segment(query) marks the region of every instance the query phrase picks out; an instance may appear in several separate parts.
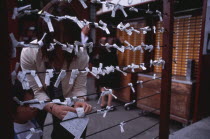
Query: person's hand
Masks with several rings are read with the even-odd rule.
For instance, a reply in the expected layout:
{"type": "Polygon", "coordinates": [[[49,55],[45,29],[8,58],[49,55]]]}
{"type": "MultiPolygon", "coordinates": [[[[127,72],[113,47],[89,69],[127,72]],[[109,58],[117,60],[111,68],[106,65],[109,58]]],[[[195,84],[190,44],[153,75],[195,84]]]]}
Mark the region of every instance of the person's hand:
{"type": "Polygon", "coordinates": [[[62,120],[66,115],[69,111],[74,112],[76,112],[75,108],[67,106],[60,105],[54,104],[54,105],[52,109],[52,114],[58,118],[62,120]]]}
{"type": "Polygon", "coordinates": [[[88,113],[92,111],[92,106],[85,102],[76,102],[74,106],[75,109],[79,107],[83,107],[86,114],[87,113],[88,113]]]}

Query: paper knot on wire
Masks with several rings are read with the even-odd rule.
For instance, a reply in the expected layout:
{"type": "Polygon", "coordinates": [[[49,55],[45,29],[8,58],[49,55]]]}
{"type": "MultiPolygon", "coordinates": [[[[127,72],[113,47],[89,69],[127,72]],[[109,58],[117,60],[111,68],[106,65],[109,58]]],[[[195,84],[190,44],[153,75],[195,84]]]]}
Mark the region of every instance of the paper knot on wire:
{"type": "Polygon", "coordinates": [[[51,20],[52,17],[55,17],[53,15],[45,11],[41,13],[40,16],[46,23],[48,27],[49,31],[50,32],[54,32],[54,30],[51,20]]]}
{"type": "Polygon", "coordinates": [[[136,84],[140,84],[140,87],[143,88],[143,81],[141,80],[136,82],[138,83],[136,84]]]}
{"type": "Polygon", "coordinates": [[[130,106],[131,105],[135,103],[136,101],[137,100],[133,100],[133,101],[125,104],[124,107],[130,106]]]}
{"type": "Polygon", "coordinates": [[[98,79],[99,79],[99,74],[98,76],[99,72],[98,74],[98,68],[94,67],[92,67],[92,71],[90,73],[95,77],[98,79]]]}
{"type": "Polygon", "coordinates": [[[109,9],[115,6],[114,5],[114,4],[110,2],[107,1],[103,2],[105,1],[101,2],[103,4],[109,9]]]}
{"type": "Polygon", "coordinates": [[[146,50],[149,50],[150,53],[153,49],[155,47],[152,45],[147,45],[142,42],[141,46],[146,50]]]}
{"type": "Polygon", "coordinates": [[[110,52],[112,51],[108,48],[111,48],[113,46],[108,43],[104,44],[106,45],[101,44],[101,46],[106,47],[107,51],[110,52]]]}
{"type": "Polygon", "coordinates": [[[129,43],[129,42],[125,40],[124,43],[128,44],[126,45],[128,46],[124,48],[126,49],[135,51],[134,50],[134,46],[129,43]]]}
{"type": "Polygon", "coordinates": [[[112,47],[115,48],[121,52],[124,53],[125,49],[125,47],[123,46],[119,47],[118,45],[114,44],[113,43],[112,47]]]}
{"type": "MultiPolygon", "coordinates": [[[[79,0],[79,1],[83,7],[84,8],[85,8],[86,10],[87,6],[85,2],[87,0],[79,0]]],[[[70,4],[72,0],[68,0],[68,1],[70,4]]]]}
{"type": "Polygon", "coordinates": [[[38,13],[40,11],[38,9],[30,10],[26,10],[28,9],[24,10],[22,15],[20,16],[29,15],[30,15],[34,13],[38,13]]]}
{"type": "Polygon", "coordinates": [[[75,78],[76,80],[78,73],[79,75],[79,70],[77,69],[72,69],[71,76],[70,77],[69,84],[74,84],[75,78]]]}
{"type": "MultiPolygon", "coordinates": [[[[106,72],[105,72],[102,70],[103,66],[103,64],[101,63],[99,63],[99,68],[96,70],[98,70],[98,74],[101,75],[103,75],[104,76],[106,72]]],[[[111,71],[110,70],[110,72],[111,72],[111,71]]]]}
{"type": "Polygon", "coordinates": [[[88,21],[85,19],[82,21],[81,21],[83,25],[84,26],[88,26],[89,29],[89,25],[93,22],[88,21]]]}
{"type": "Polygon", "coordinates": [[[110,32],[107,27],[107,24],[105,23],[101,20],[100,19],[99,24],[103,25],[101,27],[99,26],[102,30],[106,31],[107,34],[110,34],[110,32]]]}
{"type": "Polygon", "coordinates": [[[89,42],[89,43],[84,44],[86,48],[87,47],[89,48],[89,52],[90,54],[93,50],[92,51],[93,47],[93,42],[89,42]]]}
{"type": "Polygon", "coordinates": [[[51,103],[60,104],[61,104],[63,103],[59,100],[61,99],[53,99],[51,103]]]}
{"type": "Polygon", "coordinates": [[[17,97],[13,97],[13,100],[18,104],[21,106],[24,105],[24,102],[20,101],[17,97]]]}
{"type": "Polygon", "coordinates": [[[159,10],[156,10],[157,15],[159,16],[159,20],[162,22],[163,21],[162,14],[159,10]]]}
{"type": "Polygon", "coordinates": [[[148,31],[151,31],[151,28],[148,26],[144,27],[139,29],[141,30],[143,34],[147,34],[148,31]]]}
{"type": "Polygon", "coordinates": [[[95,3],[100,4],[103,2],[100,0],[91,0],[91,3],[95,3]]]}
{"type": "Polygon", "coordinates": [[[107,114],[107,113],[113,109],[115,108],[112,106],[107,106],[105,110],[104,109],[103,118],[105,118],[107,114]]]}
{"type": "MultiPolygon", "coordinates": [[[[60,99],[53,99],[52,102],[49,103],[53,103],[61,105],[70,106],[74,105],[74,100],[78,99],[79,98],[74,99],[76,98],[73,99],[72,97],[73,101],[72,102],[71,98],[65,98],[65,102],[64,100],[62,103],[60,99]]],[[[76,101],[75,100],[75,102],[76,102],[76,101]]]]}
{"type": "Polygon", "coordinates": [[[34,134],[42,134],[42,130],[38,130],[38,129],[31,128],[30,131],[30,135],[29,133],[26,137],[26,139],[28,139],[32,138],[34,134]]]}
{"type": "Polygon", "coordinates": [[[100,29],[104,31],[108,34],[110,34],[110,32],[108,28],[107,29],[107,24],[101,20],[100,20],[98,25],[98,23],[94,23],[94,25],[95,27],[100,29]]]}
{"type": "Polygon", "coordinates": [[[84,24],[82,23],[85,23],[81,21],[76,17],[65,15],[65,18],[70,20],[77,24],[81,29],[84,28],[84,24]]]}
{"type": "Polygon", "coordinates": [[[84,45],[80,42],[79,41],[75,41],[74,44],[75,47],[74,48],[75,54],[77,55],[79,51],[79,46],[80,46],[84,45]]]}
{"type": "Polygon", "coordinates": [[[28,80],[26,76],[27,72],[31,73],[29,72],[31,71],[20,71],[18,74],[17,79],[18,77],[18,79],[22,84],[23,89],[25,90],[29,90],[30,88],[28,80]]]}
{"type": "Polygon", "coordinates": [[[91,70],[87,67],[86,66],[85,71],[81,71],[81,73],[89,73],[90,71],[91,70]]]}
{"type": "Polygon", "coordinates": [[[32,41],[32,42],[29,43],[31,44],[26,44],[23,42],[21,42],[17,41],[13,33],[9,33],[11,34],[9,35],[12,43],[12,58],[16,57],[16,48],[19,47],[23,47],[24,49],[24,47],[39,48],[43,46],[44,44],[43,45],[43,40],[47,34],[45,32],[42,38],[38,41],[37,39],[32,41]]]}
{"type": "Polygon", "coordinates": [[[20,8],[15,7],[13,11],[12,19],[15,20],[17,16],[18,17],[21,13],[19,12],[23,12],[22,11],[31,9],[31,5],[25,5],[27,6],[19,7],[20,8]]]}
{"type": "Polygon", "coordinates": [[[84,99],[81,99],[76,96],[75,96],[73,97],[72,98],[73,103],[72,101],[73,105],[75,102],[84,102],[84,99]]]}
{"type": "Polygon", "coordinates": [[[97,110],[97,114],[104,114],[105,109],[104,111],[104,109],[99,109],[101,110],[97,110]]]}
{"type": "Polygon", "coordinates": [[[156,34],[156,26],[153,26],[153,33],[156,34]]]}
{"type": "Polygon", "coordinates": [[[139,68],[139,65],[136,65],[132,63],[133,64],[129,65],[128,66],[123,68],[123,70],[131,69],[132,72],[134,72],[134,68],[135,69],[139,68]]]}
{"type": "Polygon", "coordinates": [[[53,74],[54,70],[52,69],[47,69],[46,71],[45,78],[45,82],[46,86],[49,86],[50,84],[50,80],[53,76],[53,74]]]}
{"type": "Polygon", "coordinates": [[[133,64],[129,65],[129,67],[133,73],[134,72],[136,71],[134,70],[139,68],[139,65],[136,65],[132,63],[133,64]]]}
{"type": "Polygon", "coordinates": [[[141,32],[135,29],[134,29],[134,27],[130,27],[130,24],[129,23],[127,23],[125,25],[122,22],[117,25],[117,27],[120,31],[125,31],[128,35],[132,35],[133,32],[135,32],[139,34],[141,32]],[[130,28],[129,27],[130,27],[130,28]]]}
{"type": "Polygon", "coordinates": [[[43,110],[46,105],[47,104],[43,101],[39,101],[38,99],[36,99],[27,101],[28,102],[30,107],[36,108],[40,110],[43,110]],[[33,105],[33,103],[34,103],[34,104],[33,105]]]}
{"type": "Polygon", "coordinates": [[[129,26],[130,28],[130,24],[128,23],[124,25],[123,24],[122,22],[118,24],[117,28],[121,30],[121,31],[125,31],[129,26]]]}
{"type": "Polygon", "coordinates": [[[48,33],[44,33],[42,37],[39,41],[37,39],[29,43],[34,46],[38,46],[38,48],[40,48],[44,45],[43,41],[45,38],[47,34],[48,33]]]}
{"type": "Polygon", "coordinates": [[[121,10],[125,17],[127,17],[128,16],[124,9],[124,6],[123,6],[119,4],[115,4],[113,9],[112,12],[111,17],[115,17],[116,13],[117,10],[121,10]]]}
{"type": "Polygon", "coordinates": [[[165,60],[164,60],[161,58],[160,58],[157,60],[152,61],[154,60],[150,60],[150,68],[153,64],[153,66],[162,66],[162,69],[164,69],[165,64],[165,60]]]}
{"type": "Polygon", "coordinates": [[[154,81],[156,78],[156,74],[153,74],[153,77],[152,77],[154,81]]]}
{"type": "Polygon", "coordinates": [[[138,9],[134,7],[130,7],[129,10],[129,11],[133,11],[138,13],[138,9]]]}
{"type": "Polygon", "coordinates": [[[144,63],[142,63],[138,66],[143,70],[144,70],[148,69],[146,68],[144,63]]]}
{"type": "Polygon", "coordinates": [[[139,50],[142,54],[144,52],[143,49],[141,45],[137,46],[134,48],[134,51],[138,51],[139,50]]]}
{"type": "MultiPolygon", "coordinates": [[[[66,51],[70,53],[71,53],[73,49],[71,51],[70,48],[72,47],[67,47],[70,45],[64,44],[60,42],[55,39],[52,40],[56,43],[56,44],[61,46],[62,50],[66,51]]],[[[53,47],[54,47],[54,46],[53,45],[53,47]]]]}
{"type": "Polygon", "coordinates": [[[39,101],[38,99],[34,99],[25,101],[20,101],[17,97],[13,97],[13,100],[18,104],[21,106],[23,106],[25,104],[29,104],[30,107],[37,108],[40,110],[44,110],[43,109],[45,106],[46,105],[44,101],[39,101]]]}
{"type": "Polygon", "coordinates": [[[121,133],[124,133],[125,132],[124,127],[124,126],[126,123],[124,121],[119,124],[121,133]]]}
{"type": "Polygon", "coordinates": [[[108,43],[104,44],[106,45],[101,44],[101,46],[106,47],[107,51],[110,52],[111,52],[110,48],[114,48],[120,51],[120,52],[124,52],[125,48],[124,46],[120,47],[118,45],[114,44],[112,45],[108,43]]]}
{"type": "Polygon", "coordinates": [[[61,70],[61,71],[54,85],[54,87],[58,88],[59,85],[61,81],[66,75],[66,70],[61,70]]]}
{"type": "Polygon", "coordinates": [[[150,10],[150,5],[148,3],[148,9],[146,11],[147,14],[153,14],[153,11],[150,10]]]}
{"type": "Polygon", "coordinates": [[[135,33],[140,34],[140,31],[136,30],[134,27],[130,27],[132,28],[128,29],[128,32],[127,30],[128,35],[132,35],[133,32],[137,32],[135,33]]]}
{"type": "Polygon", "coordinates": [[[35,70],[31,70],[30,72],[33,77],[39,88],[43,87],[43,86],[38,76],[39,75],[37,75],[35,70]]]}
{"type": "Polygon", "coordinates": [[[129,22],[128,24],[127,22],[124,26],[123,24],[122,21],[121,23],[117,25],[117,27],[120,31],[124,31],[129,35],[131,35],[130,30],[128,29],[130,26],[129,22]]]}
{"type": "Polygon", "coordinates": [[[121,70],[119,66],[115,66],[117,67],[115,69],[120,72],[125,76],[127,76],[127,73],[121,70]]]}
{"type": "Polygon", "coordinates": [[[129,85],[133,93],[135,93],[135,90],[132,83],[128,83],[128,87],[129,85]]]}
{"type": "Polygon", "coordinates": [[[72,98],[65,98],[64,104],[65,102],[66,106],[70,106],[70,107],[75,104],[74,103],[71,99],[72,98]]]}
{"type": "Polygon", "coordinates": [[[112,89],[106,89],[104,86],[105,91],[102,91],[102,92],[99,98],[98,103],[99,105],[101,101],[101,99],[103,96],[111,94],[116,100],[117,98],[113,93],[112,89]]]}
{"type": "Polygon", "coordinates": [[[110,74],[110,73],[115,71],[115,68],[112,66],[108,66],[104,68],[106,69],[105,72],[106,74],[110,74]]]}
{"type": "Polygon", "coordinates": [[[12,58],[15,58],[16,56],[16,47],[29,47],[29,45],[28,45],[23,42],[18,42],[15,37],[13,33],[10,33],[10,38],[12,42],[12,58]]]}

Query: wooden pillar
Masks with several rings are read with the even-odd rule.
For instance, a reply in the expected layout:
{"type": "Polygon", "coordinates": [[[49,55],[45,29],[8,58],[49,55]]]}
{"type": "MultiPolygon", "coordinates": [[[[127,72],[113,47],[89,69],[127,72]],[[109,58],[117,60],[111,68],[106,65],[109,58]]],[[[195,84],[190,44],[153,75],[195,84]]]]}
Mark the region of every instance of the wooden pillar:
{"type": "Polygon", "coordinates": [[[202,26],[200,44],[200,51],[199,58],[198,71],[198,75],[196,81],[196,92],[195,97],[193,118],[193,122],[195,122],[206,116],[210,115],[209,105],[210,103],[209,86],[209,82],[210,74],[208,73],[210,68],[210,55],[203,55],[203,51],[204,43],[205,32],[206,20],[210,20],[208,19],[206,19],[207,7],[207,1],[209,0],[203,0],[202,17],[202,26]]]}
{"type": "Polygon", "coordinates": [[[1,0],[0,3],[0,18],[1,20],[0,25],[1,29],[0,34],[1,32],[0,47],[0,91],[1,89],[0,98],[1,120],[0,124],[1,130],[0,134],[0,138],[5,138],[10,139],[14,138],[13,135],[13,128],[12,109],[12,104],[11,106],[12,98],[11,88],[10,69],[10,51],[9,46],[8,25],[8,5],[10,1],[11,0],[1,0]]]}
{"type": "Polygon", "coordinates": [[[160,114],[160,118],[159,137],[161,139],[167,139],[169,135],[169,130],[170,116],[170,112],[171,92],[171,84],[172,68],[172,64],[173,44],[173,0],[164,0],[163,3],[163,26],[165,30],[163,34],[163,46],[162,57],[165,61],[166,63],[164,68],[162,71],[161,90],[161,95],[160,114]]]}

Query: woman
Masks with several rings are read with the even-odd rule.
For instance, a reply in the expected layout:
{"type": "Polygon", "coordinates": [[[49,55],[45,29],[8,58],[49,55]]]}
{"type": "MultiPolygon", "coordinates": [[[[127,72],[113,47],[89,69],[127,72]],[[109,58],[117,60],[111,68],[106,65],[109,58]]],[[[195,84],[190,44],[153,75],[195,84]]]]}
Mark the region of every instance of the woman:
{"type": "MultiPolygon", "coordinates": [[[[109,52],[104,48],[100,47],[99,52],[99,63],[103,63],[103,67],[110,66],[118,66],[117,51],[115,48],[110,48],[110,52],[109,52]]],[[[115,88],[119,86],[119,81],[120,77],[118,72],[114,72],[104,76],[101,76],[97,81],[97,86],[99,87],[100,91],[101,92],[105,91],[104,87],[108,88],[107,89],[111,88],[115,88]]],[[[113,98],[111,94],[110,95],[109,93],[107,103],[106,101],[106,97],[104,96],[101,97],[101,105],[100,103],[101,108],[111,107],[110,111],[111,110],[114,110],[114,107],[112,107],[112,98],[113,98]]],[[[121,45],[120,41],[116,38],[111,37],[107,38],[103,37],[100,40],[100,44],[101,44],[105,45],[105,43],[109,43],[111,45],[116,44],[119,46],[121,45]]]]}
{"type": "MultiPolygon", "coordinates": [[[[38,38],[40,39],[46,31],[47,35],[44,40],[44,45],[41,49],[33,48],[23,48],[21,55],[21,66],[23,70],[29,70],[44,71],[47,69],[53,69],[57,71],[64,70],[78,69],[80,70],[85,69],[88,65],[89,58],[85,50],[83,54],[75,55],[74,51],[71,53],[62,50],[60,46],[56,45],[54,51],[47,51],[50,45],[53,41],[55,39],[63,43],[68,43],[72,44],[75,40],[79,40],[81,31],[79,27],[74,23],[68,20],[59,21],[59,22],[54,19],[51,19],[54,28],[54,32],[50,33],[47,25],[41,17],[38,22],[38,38]]],[[[51,80],[50,86],[46,87],[44,84],[45,78],[45,74],[38,74],[39,77],[44,87],[40,88],[37,85],[34,79],[30,74],[28,77],[29,83],[34,92],[35,98],[42,100],[63,99],[67,97],[79,96],[87,94],[86,85],[86,78],[87,74],[80,72],[75,80],[73,85],[70,85],[69,82],[71,72],[67,72],[65,77],[57,88],[54,87],[54,84],[59,74],[54,74],[54,76],[51,80]]],[[[65,106],[49,103],[44,107],[44,110],[51,113],[53,116],[54,123],[54,127],[53,131],[51,135],[53,139],[58,138],[67,138],[69,139],[74,137],[62,127],[58,123],[64,118],[68,111],[75,112],[75,108],[79,107],[83,107],[86,113],[90,112],[92,109],[91,105],[90,105],[85,102],[76,102],[74,107],[65,106]]],[[[71,16],[76,16],[71,5],[68,2],[52,1],[43,8],[43,10],[53,15],[58,16],[70,15],[71,16]]]]}

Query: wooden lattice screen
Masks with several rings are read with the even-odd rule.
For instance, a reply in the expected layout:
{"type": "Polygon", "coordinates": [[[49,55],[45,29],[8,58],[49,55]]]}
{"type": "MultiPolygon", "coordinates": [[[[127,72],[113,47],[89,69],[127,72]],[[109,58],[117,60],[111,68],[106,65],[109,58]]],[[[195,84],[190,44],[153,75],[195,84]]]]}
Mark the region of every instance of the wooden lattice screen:
{"type": "MultiPolygon", "coordinates": [[[[176,65],[174,62],[173,65],[173,75],[177,75],[186,76],[187,66],[187,60],[189,59],[193,59],[195,60],[194,77],[196,77],[198,69],[199,56],[200,44],[201,35],[202,21],[202,17],[200,16],[193,16],[195,17],[176,18],[174,22],[174,27],[173,46],[175,47],[173,50],[173,59],[176,60],[176,65]]],[[[162,46],[163,34],[161,33],[157,33],[156,36],[156,46],[158,45],[162,46]]],[[[155,49],[155,54],[154,59],[159,59],[162,55],[162,48],[159,49],[161,50],[155,49]]],[[[161,72],[161,67],[155,67],[153,72],[161,72]]],[[[158,28],[162,27],[162,23],[158,22],[156,26],[158,28]]]]}
{"type": "MultiPolygon", "coordinates": [[[[119,66],[124,66],[128,65],[132,63],[137,64],[143,63],[144,61],[144,53],[139,52],[141,51],[136,51],[134,52],[130,50],[126,50],[125,53],[122,53],[118,51],[118,56],[119,66]]],[[[124,31],[117,30],[117,36],[123,43],[126,39],[131,45],[136,46],[140,45],[143,41],[145,44],[145,35],[141,33],[139,34],[135,33],[135,32],[130,36],[124,31]]],[[[146,22],[142,21],[130,22],[131,26],[135,28],[140,28],[145,27],[145,23],[146,22]]]]}

